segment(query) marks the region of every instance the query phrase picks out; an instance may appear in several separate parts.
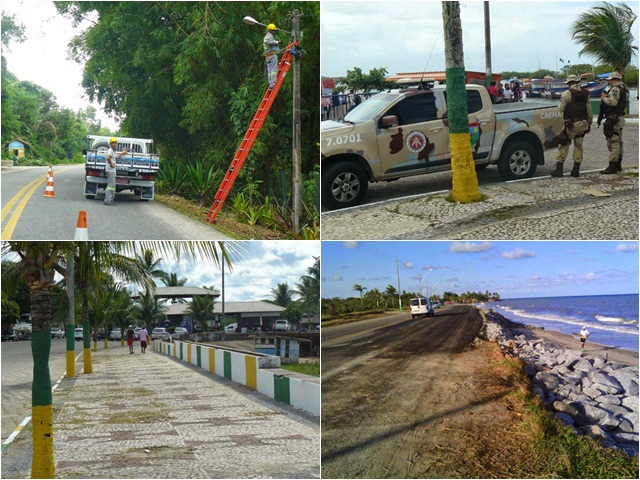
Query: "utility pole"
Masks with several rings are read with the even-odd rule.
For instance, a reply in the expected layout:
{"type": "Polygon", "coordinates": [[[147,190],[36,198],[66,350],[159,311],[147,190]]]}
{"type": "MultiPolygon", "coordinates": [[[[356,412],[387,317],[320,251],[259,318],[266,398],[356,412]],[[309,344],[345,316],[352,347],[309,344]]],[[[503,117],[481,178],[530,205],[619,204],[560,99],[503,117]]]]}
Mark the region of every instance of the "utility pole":
{"type": "Polygon", "coordinates": [[[486,75],[486,79],[485,86],[489,87],[492,80],[491,46],[490,18],[490,12],[489,1],[484,1],[484,22],[485,44],[485,53],[486,75]]]}
{"type": "MultiPolygon", "coordinates": [[[[293,228],[294,232],[298,232],[300,228],[300,221],[302,213],[302,184],[301,161],[301,96],[300,73],[300,60],[299,56],[293,55],[293,132],[292,136],[293,140],[292,151],[292,178],[293,184],[292,188],[293,204],[293,228]]],[[[293,9],[293,16],[294,41],[300,41],[300,13],[298,9],[293,9]]]]}
{"type": "Polygon", "coordinates": [[[399,310],[402,311],[402,307],[401,294],[402,296],[401,290],[400,283],[398,259],[396,257],[396,266],[397,276],[398,288],[399,306],[399,310]]]}

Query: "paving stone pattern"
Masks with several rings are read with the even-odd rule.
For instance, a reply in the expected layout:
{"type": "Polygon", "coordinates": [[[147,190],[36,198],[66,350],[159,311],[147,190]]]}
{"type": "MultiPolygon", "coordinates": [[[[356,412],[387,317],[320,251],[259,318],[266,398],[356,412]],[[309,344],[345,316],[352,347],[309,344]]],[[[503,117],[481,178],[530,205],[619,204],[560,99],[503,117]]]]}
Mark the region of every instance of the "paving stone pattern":
{"type": "Polygon", "coordinates": [[[625,174],[602,175],[597,172],[583,173],[577,178],[566,175],[561,178],[542,177],[525,181],[484,186],[480,190],[486,197],[484,201],[468,204],[453,203],[445,200],[446,194],[434,194],[330,213],[330,221],[322,222],[322,240],[350,239],[371,240],[394,239],[445,239],[454,240],[490,239],[494,240],[507,239],[623,240],[638,239],[638,167],[629,167],[624,170],[625,174]]]}
{"type": "Polygon", "coordinates": [[[93,352],[94,373],[63,380],[63,388],[73,383],[69,396],[56,419],[54,440],[57,478],[320,478],[320,440],[318,420],[288,406],[274,401],[250,389],[149,350],[143,356],[137,347],[135,355],[129,355],[127,348],[118,347],[93,352]]]}

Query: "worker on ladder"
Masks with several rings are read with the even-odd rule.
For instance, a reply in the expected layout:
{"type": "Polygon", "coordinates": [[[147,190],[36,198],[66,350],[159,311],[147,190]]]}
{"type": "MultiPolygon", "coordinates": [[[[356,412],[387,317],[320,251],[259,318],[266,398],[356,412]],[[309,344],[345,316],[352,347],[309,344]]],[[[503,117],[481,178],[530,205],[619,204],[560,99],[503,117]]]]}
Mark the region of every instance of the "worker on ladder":
{"type": "Polygon", "coordinates": [[[265,57],[265,64],[269,86],[269,88],[273,88],[276,82],[278,73],[278,61],[279,45],[280,41],[275,39],[275,35],[278,29],[276,28],[275,24],[272,23],[267,26],[267,32],[263,41],[265,57]]]}

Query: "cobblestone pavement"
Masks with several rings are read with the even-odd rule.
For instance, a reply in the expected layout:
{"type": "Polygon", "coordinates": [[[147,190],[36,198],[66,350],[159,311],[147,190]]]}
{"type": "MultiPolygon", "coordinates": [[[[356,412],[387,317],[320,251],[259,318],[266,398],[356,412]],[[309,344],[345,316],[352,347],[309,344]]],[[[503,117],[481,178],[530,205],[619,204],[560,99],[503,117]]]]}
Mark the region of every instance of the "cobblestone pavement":
{"type": "Polygon", "coordinates": [[[57,478],[320,478],[320,432],[319,419],[205,371],[149,350],[143,355],[136,344],[135,355],[129,355],[127,347],[118,347],[93,352],[93,374],[80,374],[74,379],[64,379],[54,396],[60,395],[66,399],[60,408],[56,408],[54,442],[57,478]]]}
{"type": "Polygon", "coordinates": [[[638,166],[624,169],[621,175],[601,175],[598,171],[582,172],[578,178],[567,175],[561,178],[544,177],[522,181],[510,182],[481,187],[485,200],[467,205],[445,201],[446,192],[393,201],[330,213],[330,221],[324,221],[327,216],[323,216],[322,240],[376,239],[536,239],[625,240],[638,239],[638,166]]]}

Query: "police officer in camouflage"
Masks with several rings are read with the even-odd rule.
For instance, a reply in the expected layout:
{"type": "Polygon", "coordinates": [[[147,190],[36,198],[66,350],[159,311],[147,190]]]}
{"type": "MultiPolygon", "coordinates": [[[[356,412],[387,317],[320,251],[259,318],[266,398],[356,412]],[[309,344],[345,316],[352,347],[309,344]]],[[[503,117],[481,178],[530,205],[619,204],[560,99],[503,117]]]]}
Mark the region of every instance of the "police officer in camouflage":
{"type": "Polygon", "coordinates": [[[625,122],[625,108],[628,96],[628,92],[622,81],[622,76],[617,72],[612,72],[607,79],[611,87],[608,93],[601,94],[601,106],[604,110],[604,133],[607,140],[607,146],[610,152],[609,159],[609,164],[606,169],[600,172],[602,174],[614,174],[622,171],[621,162],[622,164],[623,150],[622,132],[625,122]]]}
{"type": "Polygon", "coordinates": [[[590,132],[593,117],[588,90],[580,88],[580,79],[575,75],[570,75],[565,82],[570,87],[562,94],[559,106],[559,111],[563,112],[563,116],[565,121],[565,127],[560,136],[560,142],[558,148],[558,154],[556,160],[555,170],[550,173],[552,177],[563,177],[563,164],[568,155],[572,139],[574,143],[573,156],[574,163],[571,172],[571,176],[575,177],[579,176],[580,165],[583,159],[583,142],[585,134],[590,132]]]}

